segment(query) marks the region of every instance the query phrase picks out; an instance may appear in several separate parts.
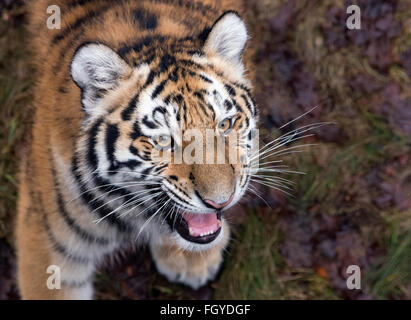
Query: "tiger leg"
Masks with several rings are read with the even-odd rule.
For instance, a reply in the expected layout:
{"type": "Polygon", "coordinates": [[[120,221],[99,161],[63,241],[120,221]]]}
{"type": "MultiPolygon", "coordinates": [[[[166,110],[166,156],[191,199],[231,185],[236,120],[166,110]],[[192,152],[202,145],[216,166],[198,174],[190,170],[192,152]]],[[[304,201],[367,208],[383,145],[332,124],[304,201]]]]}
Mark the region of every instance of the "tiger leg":
{"type": "Polygon", "coordinates": [[[29,182],[23,177],[20,183],[17,224],[16,233],[17,239],[18,283],[22,299],[92,299],[92,276],[94,268],[94,260],[78,258],[76,254],[67,255],[69,249],[67,241],[63,241],[62,234],[58,234],[50,228],[50,221],[46,220],[53,217],[46,215],[46,208],[39,205],[40,201],[33,199],[33,192],[28,189],[29,182]]]}
{"type": "Polygon", "coordinates": [[[184,250],[178,245],[177,245],[172,237],[163,237],[160,241],[152,242],[150,245],[151,254],[158,271],[170,281],[182,283],[194,289],[197,289],[209,281],[214,279],[220,267],[223,260],[223,251],[228,242],[229,236],[229,227],[227,223],[223,221],[224,227],[224,235],[222,240],[215,246],[206,250],[196,250],[194,251],[184,250]]]}
{"type": "Polygon", "coordinates": [[[28,223],[19,219],[17,230],[18,274],[18,282],[22,299],[91,299],[93,294],[92,285],[92,276],[94,269],[94,265],[92,261],[84,260],[73,255],[69,256],[64,251],[63,247],[55,243],[49,238],[48,233],[41,224],[33,219],[28,223]]]}

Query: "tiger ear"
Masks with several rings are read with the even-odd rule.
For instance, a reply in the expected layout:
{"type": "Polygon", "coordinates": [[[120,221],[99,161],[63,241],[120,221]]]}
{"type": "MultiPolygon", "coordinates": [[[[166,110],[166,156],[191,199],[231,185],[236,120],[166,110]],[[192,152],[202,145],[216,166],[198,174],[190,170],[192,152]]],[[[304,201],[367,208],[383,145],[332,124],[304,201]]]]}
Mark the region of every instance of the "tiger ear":
{"type": "Polygon", "coordinates": [[[110,48],[102,44],[92,43],[81,46],[76,52],[71,63],[71,75],[73,80],[82,90],[82,103],[86,113],[91,113],[104,92],[111,89],[115,88],[118,84],[120,80],[132,72],[131,67],[114,51],[110,48]]]}
{"type": "Polygon", "coordinates": [[[215,53],[224,59],[234,64],[242,67],[241,58],[248,36],[246,27],[244,22],[238,14],[234,11],[228,11],[218,18],[212,27],[208,35],[204,45],[204,52],[211,52],[215,53]]]}

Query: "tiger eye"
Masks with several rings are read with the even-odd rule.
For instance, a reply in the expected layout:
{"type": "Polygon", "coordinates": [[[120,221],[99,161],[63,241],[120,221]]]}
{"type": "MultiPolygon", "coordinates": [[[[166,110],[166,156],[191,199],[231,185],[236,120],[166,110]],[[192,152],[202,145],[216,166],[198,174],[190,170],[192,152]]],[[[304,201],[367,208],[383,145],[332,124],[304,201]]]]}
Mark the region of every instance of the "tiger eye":
{"type": "Polygon", "coordinates": [[[227,118],[227,119],[222,120],[218,125],[218,128],[220,132],[225,133],[231,128],[231,120],[227,118]]]}
{"type": "Polygon", "coordinates": [[[158,135],[156,139],[156,144],[161,147],[163,148],[168,147],[171,143],[171,137],[168,135],[158,135]]]}

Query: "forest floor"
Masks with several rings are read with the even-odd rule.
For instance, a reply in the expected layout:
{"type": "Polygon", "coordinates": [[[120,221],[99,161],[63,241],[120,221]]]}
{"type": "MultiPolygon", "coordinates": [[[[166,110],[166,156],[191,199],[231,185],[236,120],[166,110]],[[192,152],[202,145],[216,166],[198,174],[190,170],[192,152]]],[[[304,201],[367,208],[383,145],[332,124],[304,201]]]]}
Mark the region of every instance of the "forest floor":
{"type": "MultiPolygon", "coordinates": [[[[361,30],[349,30],[345,27],[347,2],[338,0],[310,1],[248,0],[247,20],[256,54],[254,60],[257,74],[255,96],[261,112],[261,136],[264,143],[300,126],[326,121],[335,123],[314,130],[315,135],[288,145],[314,144],[301,153],[290,153],[280,158],[295,171],[304,171],[305,175],[283,175],[295,183],[291,197],[273,189],[259,188],[266,201],[250,196],[228,214],[235,228],[222,270],[215,281],[195,291],[180,285],[171,284],[156,272],[148,253],[144,248],[121,254],[115,262],[100,269],[95,278],[98,299],[182,299],[411,299],[411,121],[411,3],[407,1],[357,0],[361,10],[361,30]],[[361,290],[349,290],[346,285],[348,265],[358,265],[361,269],[361,290]],[[315,107],[319,106],[306,116],[279,131],[279,127],[315,107]]],[[[32,78],[28,63],[30,55],[26,48],[24,26],[27,14],[21,0],[0,0],[0,299],[19,299],[15,277],[16,267],[13,236],[13,225],[16,209],[17,167],[25,132],[30,123],[32,78]]]]}

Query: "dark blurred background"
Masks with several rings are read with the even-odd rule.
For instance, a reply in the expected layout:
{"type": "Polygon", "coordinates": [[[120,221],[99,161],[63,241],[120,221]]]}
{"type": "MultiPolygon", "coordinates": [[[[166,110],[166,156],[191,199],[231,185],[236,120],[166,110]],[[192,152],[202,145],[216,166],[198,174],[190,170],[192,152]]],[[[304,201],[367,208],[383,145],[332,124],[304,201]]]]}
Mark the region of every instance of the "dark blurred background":
{"type": "MultiPolygon", "coordinates": [[[[411,0],[326,1],[298,0],[293,1],[267,0],[246,0],[246,19],[252,38],[253,59],[256,70],[255,94],[261,113],[261,136],[264,143],[300,126],[326,121],[336,123],[314,130],[315,135],[286,146],[313,144],[300,153],[290,153],[280,157],[292,170],[303,171],[305,175],[282,175],[294,183],[292,196],[256,185],[266,202],[251,194],[230,212],[229,218],[234,226],[233,238],[222,269],[217,280],[196,291],[168,282],[156,272],[146,250],[122,253],[112,262],[101,268],[95,279],[98,299],[197,299],[212,298],[235,299],[411,299],[411,293],[411,71],[411,0]],[[346,7],[356,3],[361,9],[361,30],[348,30],[346,7]],[[358,265],[361,269],[361,290],[348,290],[346,284],[348,265],[358,265]],[[314,107],[319,106],[307,115],[280,130],[276,129],[314,107]]],[[[0,0],[0,299],[18,299],[13,233],[13,224],[16,208],[17,164],[31,116],[31,92],[34,80],[29,65],[31,54],[27,49],[24,28],[27,15],[23,0],[0,0]]]]}

